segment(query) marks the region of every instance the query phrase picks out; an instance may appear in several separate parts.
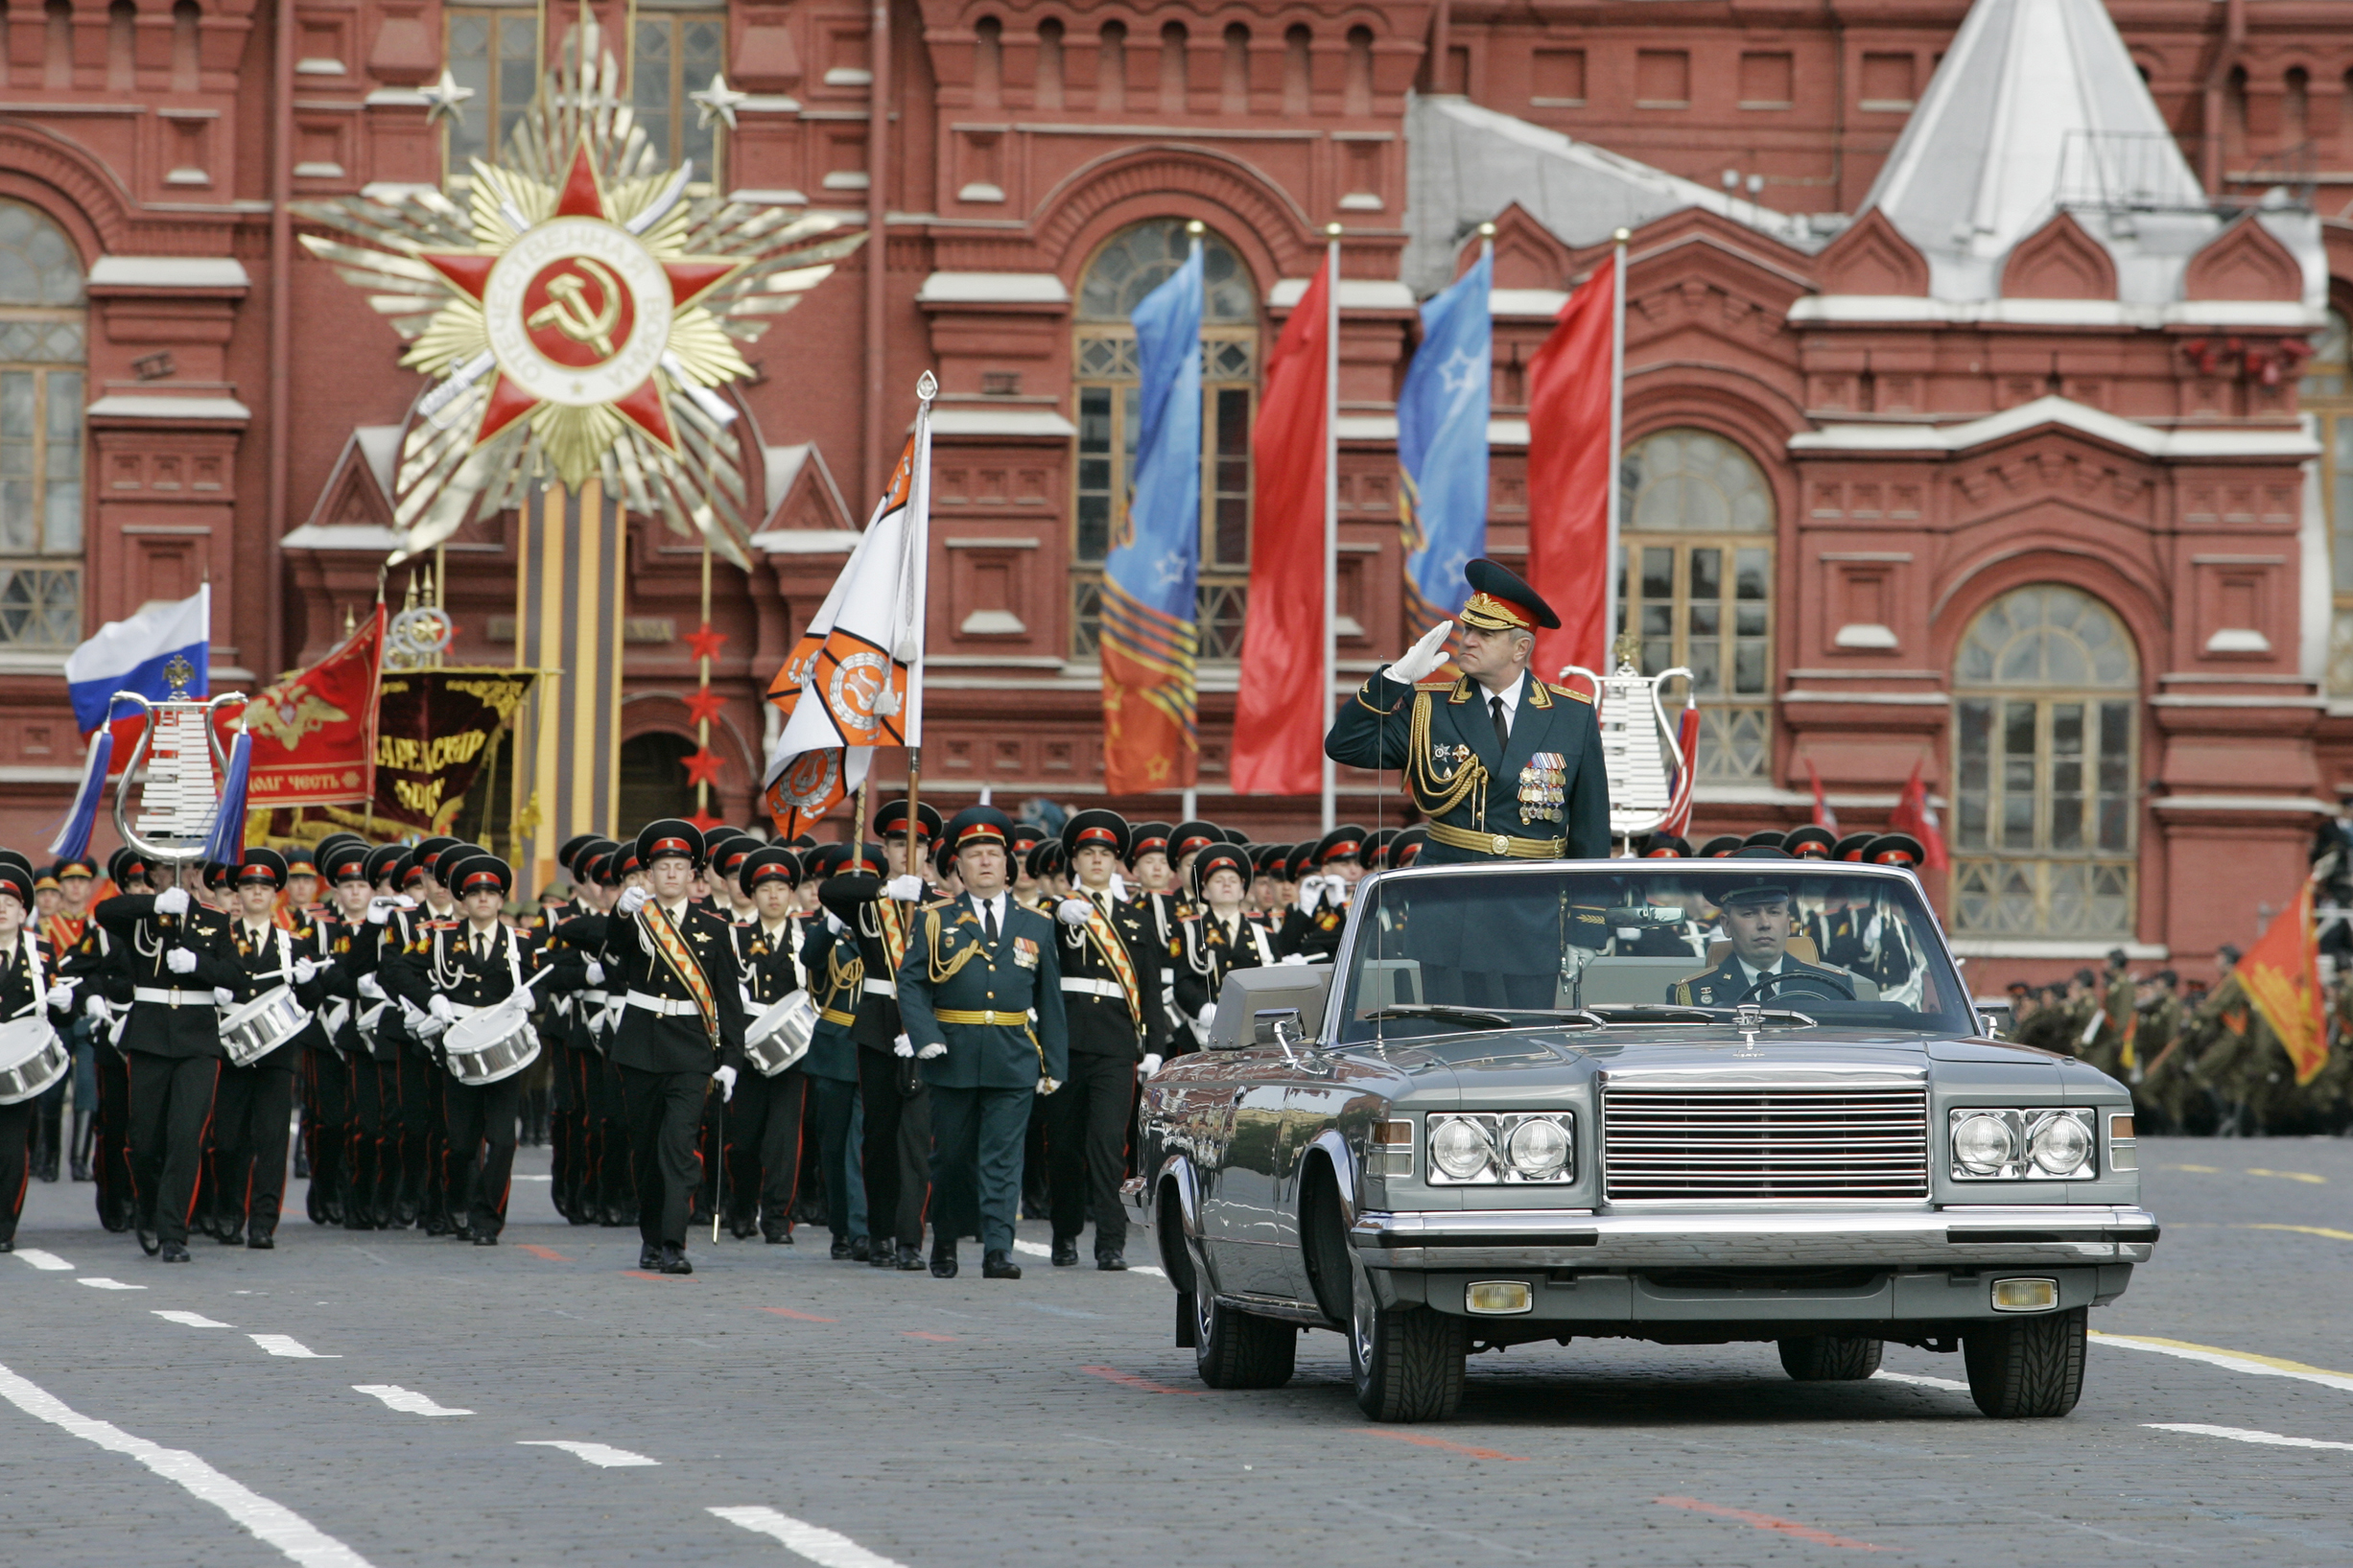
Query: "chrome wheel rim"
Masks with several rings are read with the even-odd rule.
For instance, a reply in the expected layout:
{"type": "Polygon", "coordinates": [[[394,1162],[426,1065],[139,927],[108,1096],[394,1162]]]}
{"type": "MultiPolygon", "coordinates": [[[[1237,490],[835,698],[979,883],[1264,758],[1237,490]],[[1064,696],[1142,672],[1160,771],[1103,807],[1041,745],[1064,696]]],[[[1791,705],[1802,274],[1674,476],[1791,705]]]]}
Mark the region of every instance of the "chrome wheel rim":
{"type": "Polygon", "coordinates": [[[1351,1291],[1350,1316],[1351,1322],[1350,1342],[1354,1368],[1359,1379],[1368,1376],[1373,1363],[1373,1349],[1377,1306],[1374,1300],[1368,1275],[1359,1261],[1352,1256],[1350,1270],[1351,1291]]]}

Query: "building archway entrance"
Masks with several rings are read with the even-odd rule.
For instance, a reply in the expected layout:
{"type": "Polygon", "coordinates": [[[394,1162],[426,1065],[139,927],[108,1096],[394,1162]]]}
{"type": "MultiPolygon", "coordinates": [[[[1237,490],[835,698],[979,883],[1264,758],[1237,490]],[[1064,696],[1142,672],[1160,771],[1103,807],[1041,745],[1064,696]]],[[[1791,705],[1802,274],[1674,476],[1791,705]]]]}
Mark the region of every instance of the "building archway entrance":
{"type": "Polygon", "coordinates": [[[684,759],[698,748],[692,737],[657,730],[624,740],[619,757],[619,821],[612,825],[616,835],[632,834],[644,824],[663,817],[689,818],[696,811],[694,787],[686,776],[684,759]]]}

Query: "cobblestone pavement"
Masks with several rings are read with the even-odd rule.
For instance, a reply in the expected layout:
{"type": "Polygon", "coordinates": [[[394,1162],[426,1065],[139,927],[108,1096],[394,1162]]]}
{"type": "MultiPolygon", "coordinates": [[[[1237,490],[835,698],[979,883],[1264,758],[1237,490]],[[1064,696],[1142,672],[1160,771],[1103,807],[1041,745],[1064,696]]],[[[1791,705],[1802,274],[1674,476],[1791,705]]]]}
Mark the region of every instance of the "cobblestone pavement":
{"type": "Polygon", "coordinates": [[[2146,1192],[2166,1237],[2123,1301],[2097,1312],[2085,1397],[2069,1419],[1997,1423],[1975,1413],[1957,1358],[1894,1346],[1871,1383],[1798,1386],[1768,1346],[1682,1348],[1590,1341],[1474,1359],[1464,1416],[1442,1426],[1374,1428],[1353,1406],[1339,1337],[1308,1334],[1289,1388],[1234,1394],[1206,1391],[1172,1340],[1173,1299],[1165,1279],[1024,1262],[1021,1282],[981,1281],[973,1245],[954,1282],[829,1261],[821,1247],[694,1242],[693,1278],[636,1275],[634,1233],[561,1224],[540,1181],[519,1181],[506,1244],[490,1251],[399,1231],[355,1234],[289,1222],[271,1254],[198,1242],[194,1265],[165,1269],[90,1219],[88,1186],[34,1184],[15,1256],[0,1258],[0,1527],[10,1564],[401,1564],[819,1563],[840,1568],[994,1563],[1541,1562],[1662,1565],[1841,1561],[1873,1551],[1908,1562],[2353,1563],[2352,1141],[2145,1140],[2146,1192]]]}

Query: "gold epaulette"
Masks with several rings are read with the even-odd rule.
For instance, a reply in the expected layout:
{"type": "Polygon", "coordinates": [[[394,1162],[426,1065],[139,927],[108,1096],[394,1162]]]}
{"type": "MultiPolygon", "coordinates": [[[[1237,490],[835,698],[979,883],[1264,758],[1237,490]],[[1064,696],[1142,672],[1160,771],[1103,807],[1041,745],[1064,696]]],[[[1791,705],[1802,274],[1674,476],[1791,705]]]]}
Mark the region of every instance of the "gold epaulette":
{"type": "Polygon", "coordinates": [[[1593,701],[1592,696],[1588,692],[1565,686],[1549,683],[1543,683],[1549,690],[1556,694],[1591,705],[1593,701]]]}
{"type": "Polygon", "coordinates": [[[1456,683],[1448,678],[1439,677],[1417,682],[1414,686],[1414,690],[1437,693],[1450,691],[1456,683]]]}

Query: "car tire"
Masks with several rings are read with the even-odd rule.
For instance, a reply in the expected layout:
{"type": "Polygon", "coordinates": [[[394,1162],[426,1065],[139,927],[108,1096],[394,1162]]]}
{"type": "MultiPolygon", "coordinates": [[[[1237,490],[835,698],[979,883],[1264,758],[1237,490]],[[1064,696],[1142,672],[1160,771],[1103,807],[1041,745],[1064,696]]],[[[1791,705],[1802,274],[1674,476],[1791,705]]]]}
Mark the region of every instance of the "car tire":
{"type": "Polygon", "coordinates": [[[1380,1306],[1360,1267],[1352,1270],[1350,1357],[1357,1401],[1364,1414],[1377,1421],[1405,1423],[1450,1419],[1459,1412],[1464,1391],[1468,1346],[1467,1324],[1425,1306],[1380,1306]]]}
{"type": "Polygon", "coordinates": [[[1880,1367],[1885,1345],[1875,1338],[1816,1335],[1783,1338],[1777,1343],[1781,1363],[1790,1378],[1802,1382],[1861,1380],[1871,1378],[1880,1367]]]}
{"type": "Polygon", "coordinates": [[[1200,1291],[1194,1295],[1194,1346],[1198,1376],[1212,1388],[1229,1390],[1280,1388],[1293,1376],[1299,1330],[1289,1322],[1255,1316],[1217,1302],[1212,1295],[1200,1291]]]}
{"type": "Polygon", "coordinates": [[[1969,1328],[1963,1334],[1963,1352],[1972,1399],[1986,1416],[1996,1418],[2063,1417],[2076,1406],[2082,1392],[2087,1332],[2087,1308],[2079,1308],[2037,1316],[1996,1319],[1969,1328]]]}

